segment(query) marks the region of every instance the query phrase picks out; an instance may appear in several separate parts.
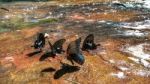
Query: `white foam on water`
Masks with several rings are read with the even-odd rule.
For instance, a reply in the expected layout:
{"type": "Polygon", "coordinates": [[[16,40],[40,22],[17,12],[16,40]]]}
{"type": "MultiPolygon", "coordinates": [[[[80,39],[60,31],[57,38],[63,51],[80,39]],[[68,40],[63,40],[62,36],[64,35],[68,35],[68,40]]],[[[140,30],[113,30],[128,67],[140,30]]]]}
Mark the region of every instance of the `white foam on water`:
{"type": "Polygon", "coordinates": [[[126,78],[125,74],[123,72],[119,72],[117,73],[111,73],[112,76],[122,79],[126,78]]]}
{"type": "Polygon", "coordinates": [[[150,0],[129,0],[136,3],[141,3],[144,8],[150,8],[150,0]]]}
{"type": "Polygon", "coordinates": [[[150,0],[146,0],[142,2],[144,2],[144,7],[149,8],[150,8],[150,0]]]}
{"type": "Polygon", "coordinates": [[[125,50],[125,52],[132,54],[132,55],[141,59],[144,59],[149,60],[150,58],[150,54],[145,53],[143,49],[145,48],[142,46],[146,45],[146,43],[142,43],[144,44],[141,44],[133,46],[127,47],[125,50]]]}
{"type": "Polygon", "coordinates": [[[127,30],[123,32],[123,35],[126,36],[131,36],[142,37],[147,35],[147,33],[142,32],[138,30],[127,30]]]}
{"type": "Polygon", "coordinates": [[[138,29],[136,30],[146,29],[150,29],[150,20],[144,20],[146,21],[133,22],[123,22],[118,26],[120,27],[132,29],[138,29]]]}
{"type": "Polygon", "coordinates": [[[134,74],[140,76],[145,77],[149,77],[150,75],[150,71],[146,70],[137,70],[133,72],[134,74]]]}
{"type": "Polygon", "coordinates": [[[98,23],[106,23],[106,21],[105,20],[102,20],[98,21],[98,23]]]}
{"type": "Polygon", "coordinates": [[[149,44],[143,43],[138,45],[127,47],[125,50],[125,52],[132,54],[134,57],[128,57],[128,58],[138,64],[140,64],[147,68],[150,68],[150,63],[146,60],[150,60],[150,54],[144,52],[144,46],[149,44]]]}
{"type": "Polygon", "coordinates": [[[113,3],[120,3],[120,1],[116,0],[114,1],[111,2],[113,3]]]}
{"type": "Polygon", "coordinates": [[[150,68],[150,63],[147,61],[143,59],[140,59],[132,57],[128,57],[128,58],[136,63],[140,64],[147,68],[150,68]]]}
{"type": "Polygon", "coordinates": [[[132,57],[128,57],[129,59],[137,63],[141,63],[139,62],[140,60],[139,59],[132,57]]]}
{"type": "Polygon", "coordinates": [[[140,60],[140,61],[142,65],[148,68],[150,68],[150,63],[147,61],[143,59],[140,60]]]}
{"type": "Polygon", "coordinates": [[[126,71],[130,69],[124,66],[119,66],[118,68],[122,70],[122,71],[126,71]]]}

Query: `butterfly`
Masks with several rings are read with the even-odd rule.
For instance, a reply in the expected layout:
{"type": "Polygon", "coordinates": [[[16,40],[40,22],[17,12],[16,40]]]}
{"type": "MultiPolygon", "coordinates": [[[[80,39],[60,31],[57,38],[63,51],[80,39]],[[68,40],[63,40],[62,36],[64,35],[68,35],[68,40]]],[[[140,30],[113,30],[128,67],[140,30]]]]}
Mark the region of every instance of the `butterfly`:
{"type": "Polygon", "coordinates": [[[89,50],[93,50],[98,48],[96,47],[101,45],[99,44],[95,44],[94,41],[94,35],[93,34],[89,34],[85,39],[82,46],[82,50],[84,51],[89,50]]]}
{"type": "Polygon", "coordinates": [[[67,51],[67,56],[68,54],[67,58],[70,62],[71,60],[71,62],[74,66],[74,62],[75,62],[81,65],[85,62],[85,59],[81,51],[80,52],[80,48],[81,38],[80,38],[76,39],[76,40],[71,42],[68,46],[67,51]]]}
{"type": "Polygon", "coordinates": [[[63,45],[66,40],[65,39],[61,39],[57,41],[52,45],[49,40],[48,42],[50,47],[50,51],[48,51],[41,56],[40,61],[42,61],[49,57],[53,57],[53,58],[58,54],[62,54],[60,53],[64,52],[63,47],[63,45]]]}

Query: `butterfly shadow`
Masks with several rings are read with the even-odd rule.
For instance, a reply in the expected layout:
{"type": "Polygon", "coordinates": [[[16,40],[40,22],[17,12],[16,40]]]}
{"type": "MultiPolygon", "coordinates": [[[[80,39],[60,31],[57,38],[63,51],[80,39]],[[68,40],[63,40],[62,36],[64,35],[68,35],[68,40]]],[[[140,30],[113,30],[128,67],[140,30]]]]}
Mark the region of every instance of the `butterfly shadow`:
{"type": "Polygon", "coordinates": [[[57,70],[51,67],[44,69],[40,72],[53,72],[57,70]]]}
{"type": "Polygon", "coordinates": [[[30,57],[31,57],[42,52],[43,51],[33,51],[35,52],[28,53],[27,56],[30,57]]]}
{"type": "Polygon", "coordinates": [[[72,73],[80,70],[80,67],[76,66],[68,65],[70,64],[60,63],[62,64],[61,69],[57,70],[54,75],[54,79],[58,79],[62,77],[64,75],[68,73],[72,73]]]}
{"type": "Polygon", "coordinates": [[[40,57],[39,61],[43,61],[47,58],[49,57],[53,57],[54,59],[55,55],[53,52],[50,51],[45,53],[40,57]]]}

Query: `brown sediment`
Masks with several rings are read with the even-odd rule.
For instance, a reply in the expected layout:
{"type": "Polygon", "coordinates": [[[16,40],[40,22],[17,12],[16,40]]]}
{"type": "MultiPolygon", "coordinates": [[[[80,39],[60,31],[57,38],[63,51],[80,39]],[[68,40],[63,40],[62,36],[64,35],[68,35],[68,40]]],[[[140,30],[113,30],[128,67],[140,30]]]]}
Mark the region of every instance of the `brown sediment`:
{"type": "MultiPolygon", "coordinates": [[[[14,81],[16,83],[22,83],[20,82],[24,79],[27,79],[23,81],[25,81],[29,83],[34,83],[39,82],[57,84],[64,84],[69,83],[67,84],[74,83],[80,83],[84,84],[88,83],[92,84],[94,80],[94,83],[110,83],[110,80],[115,83],[117,84],[122,83],[128,83],[132,82],[132,83],[137,81],[137,79],[144,80],[145,80],[144,83],[148,82],[148,81],[147,77],[146,79],[134,77],[135,81],[131,80],[132,75],[130,76],[129,74],[129,78],[125,79],[121,79],[115,78],[111,76],[110,75],[111,72],[116,72],[121,71],[118,67],[118,65],[116,64],[112,64],[108,61],[111,59],[114,59],[117,63],[117,60],[125,60],[130,63],[130,62],[127,58],[127,57],[122,54],[118,52],[119,47],[123,45],[124,44],[122,41],[111,39],[101,42],[101,44],[105,50],[106,54],[100,54],[96,56],[94,56],[91,54],[87,52],[83,52],[83,53],[85,56],[86,61],[85,63],[78,72],[70,73],[66,74],[59,79],[55,80],[54,78],[53,80],[53,74],[54,76],[55,72],[51,73],[43,73],[42,71],[43,76],[42,76],[40,71],[43,69],[50,67],[52,67],[56,69],[57,70],[59,70],[61,65],[60,66],[60,61],[56,58],[47,58],[51,61],[46,60],[42,62],[39,61],[39,59],[44,52],[40,54],[38,54],[32,57],[28,57],[27,55],[28,53],[33,51],[34,50],[30,47],[24,46],[25,50],[22,52],[19,51],[21,50],[14,50],[15,53],[13,53],[14,62],[13,62],[16,67],[16,71],[18,72],[11,72],[11,74],[10,79],[14,81]],[[73,79],[68,79],[71,78],[73,79]]],[[[26,33],[30,35],[24,36],[27,38],[23,38],[20,40],[28,38],[29,38],[36,34],[37,33],[32,33],[32,30],[34,31],[34,29],[29,29],[29,31],[25,29],[21,31],[21,35],[27,34],[26,33]]],[[[66,38],[68,42],[64,44],[64,48],[65,50],[68,44],[68,43],[76,39],[77,38],[76,34],[72,34],[72,36],[66,35],[65,39],[66,38]]],[[[65,55],[67,54],[63,53],[65,54],[60,55],[60,60],[61,58],[62,62],[69,63],[70,65],[70,62],[66,60],[65,55]]],[[[17,44],[20,42],[22,43],[22,48],[24,44],[25,45],[22,41],[19,40],[21,39],[15,39],[19,41],[17,44]]],[[[9,44],[15,43],[13,42],[9,42],[9,44]]],[[[10,33],[10,36],[14,34],[10,33]]],[[[9,41],[13,40],[14,39],[10,39],[9,41]]],[[[100,52],[102,51],[98,51],[96,52],[100,52]]],[[[48,38],[51,39],[52,41],[52,38],[48,38]]],[[[6,48],[1,47],[4,49],[6,48]]]]}

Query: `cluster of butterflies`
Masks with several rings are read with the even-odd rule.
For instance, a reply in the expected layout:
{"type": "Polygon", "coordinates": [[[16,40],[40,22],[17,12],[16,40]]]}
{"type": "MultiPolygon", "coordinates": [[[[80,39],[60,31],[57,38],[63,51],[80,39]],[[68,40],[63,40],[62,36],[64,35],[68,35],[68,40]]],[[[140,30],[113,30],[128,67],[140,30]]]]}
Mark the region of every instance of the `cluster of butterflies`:
{"type": "MultiPolygon", "coordinates": [[[[74,66],[74,62],[75,62],[81,65],[84,64],[85,60],[85,59],[81,51],[80,46],[81,41],[81,37],[79,38],[74,41],[70,42],[66,51],[67,53],[67,58],[74,66]]],[[[58,55],[56,54],[61,54],[62,52],[66,52],[63,49],[63,44],[64,44],[66,40],[64,39],[59,39],[61,40],[57,40],[53,45],[49,42],[51,41],[48,41],[50,48],[50,52],[46,52],[45,54],[41,56],[40,61],[42,61],[51,56],[54,57],[58,55]]],[[[97,46],[101,45],[99,44],[95,44],[94,41],[94,36],[93,34],[89,34],[85,39],[82,46],[82,50],[84,51],[93,50],[97,48],[97,46]]],[[[37,39],[35,41],[33,46],[31,46],[35,48],[33,49],[39,49],[40,51],[41,52],[42,52],[42,48],[44,48],[46,40],[47,34],[40,33],[37,35],[37,39]]]]}

